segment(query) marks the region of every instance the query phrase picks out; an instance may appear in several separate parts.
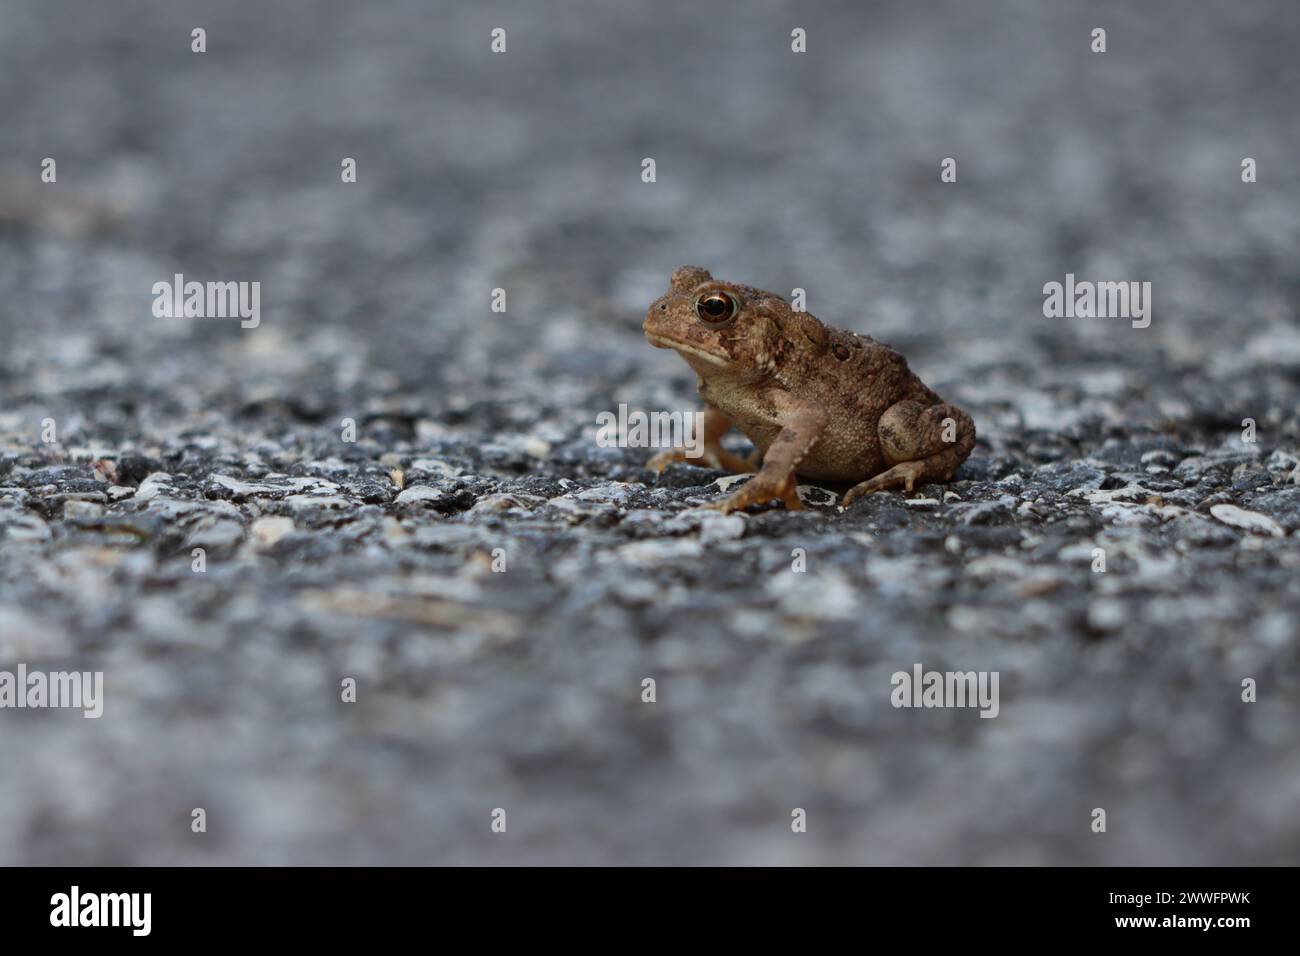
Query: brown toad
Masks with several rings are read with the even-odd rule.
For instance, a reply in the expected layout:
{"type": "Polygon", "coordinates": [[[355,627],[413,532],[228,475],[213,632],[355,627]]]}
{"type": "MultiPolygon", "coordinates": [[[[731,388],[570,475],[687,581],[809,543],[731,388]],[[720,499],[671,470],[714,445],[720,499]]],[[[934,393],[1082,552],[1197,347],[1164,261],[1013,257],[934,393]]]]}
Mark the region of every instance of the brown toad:
{"type": "MultiPolygon", "coordinates": [[[[867,336],[825,326],[809,313],[794,311],[782,297],[753,287],[716,280],[703,268],[685,265],[672,274],[669,292],[651,304],[642,329],[652,346],[675,349],[697,374],[698,393],[704,402],[704,461],[729,471],[758,473],[727,498],[713,506],[727,512],[779,499],[790,509],[800,508],[795,473],[813,481],[854,485],[843,497],[845,507],[859,495],[901,486],[910,492],[918,482],[948,481],[973,448],[976,434],[972,420],[961,408],[945,403],[911,372],[903,355],[867,336]],[[756,446],[752,458],[744,459],[721,448],[721,437],[734,425],[756,446]]],[[[685,457],[684,448],[657,453],[648,465],[657,471],[685,457]]]]}

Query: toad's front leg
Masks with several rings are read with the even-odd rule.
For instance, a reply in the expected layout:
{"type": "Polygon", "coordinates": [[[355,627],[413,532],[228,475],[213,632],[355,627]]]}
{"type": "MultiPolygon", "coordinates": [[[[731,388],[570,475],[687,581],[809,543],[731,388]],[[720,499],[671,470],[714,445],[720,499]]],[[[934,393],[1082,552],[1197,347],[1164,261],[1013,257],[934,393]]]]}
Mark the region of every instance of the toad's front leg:
{"type": "MultiPolygon", "coordinates": [[[[721,438],[733,427],[730,419],[715,406],[706,405],[703,414],[703,451],[702,460],[705,464],[733,472],[753,472],[757,467],[746,459],[734,454],[722,447],[721,438]]],[[[657,453],[645,465],[650,470],[660,474],[670,463],[692,460],[685,447],[677,447],[657,453]]]]}
{"type": "Polygon", "coordinates": [[[828,417],[822,406],[810,403],[799,403],[784,391],[774,391],[763,397],[775,410],[775,419],[782,429],[765,452],[761,470],[727,498],[709,506],[727,513],[756,504],[765,504],[775,499],[782,499],[787,509],[798,510],[802,508],[797,492],[795,471],[798,465],[811,451],[825,428],[828,417]]]}

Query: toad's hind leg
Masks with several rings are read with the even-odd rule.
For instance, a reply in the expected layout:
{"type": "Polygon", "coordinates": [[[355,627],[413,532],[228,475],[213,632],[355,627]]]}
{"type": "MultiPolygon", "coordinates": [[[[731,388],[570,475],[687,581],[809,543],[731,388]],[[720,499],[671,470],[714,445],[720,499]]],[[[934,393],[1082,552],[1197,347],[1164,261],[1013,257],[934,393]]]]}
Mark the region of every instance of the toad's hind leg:
{"type": "Polygon", "coordinates": [[[882,473],[855,486],[845,494],[842,503],[846,507],[858,496],[901,486],[910,493],[918,483],[949,481],[957,468],[968,456],[974,446],[976,434],[974,424],[969,415],[958,407],[945,403],[928,405],[915,401],[903,401],[891,406],[881,417],[877,430],[884,457],[891,467],[882,473]]]}

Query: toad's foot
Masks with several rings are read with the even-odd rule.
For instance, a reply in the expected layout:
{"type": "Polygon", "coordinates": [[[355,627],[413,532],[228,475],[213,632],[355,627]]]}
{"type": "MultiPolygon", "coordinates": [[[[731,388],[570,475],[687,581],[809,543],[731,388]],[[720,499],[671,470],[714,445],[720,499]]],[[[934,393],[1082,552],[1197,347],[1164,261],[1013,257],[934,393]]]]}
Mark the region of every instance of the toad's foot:
{"type": "Polygon", "coordinates": [[[672,448],[657,453],[648,460],[645,467],[656,474],[662,473],[670,464],[687,460],[686,448],[672,448]]]}
{"type": "Polygon", "coordinates": [[[668,465],[678,462],[686,462],[736,473],[754,473],[758,468],[752,456],[745,458],[720,447],[706,447],[702,455],[695,457],[688,456],[686,448],[672,448],[657,453],[648,460],[645,467],[657,474],[662,472],[668,465]]]}
{"type": "Polygon", "coordinates": [[[777,498],[783,502],[787,510],[802,510],[803,506],[798,495],[795,475],[791,473],[782,481],[775,481],[760,474],[747,481],[744,485],[724,500],[710,504],[706,507],[727,513],[744,509],[752,505],[764,505],[777,498]]]}
{"type": "Polygon", "coordinates": [[[912,492],[917,481],[925,478],[929,469],[925,461],[909,461],[899,463],[882,473],[853,487],[844,496],[841,503],[846,508],[857,498],[863,495],[902,486],[907,492],[912,492]]]}

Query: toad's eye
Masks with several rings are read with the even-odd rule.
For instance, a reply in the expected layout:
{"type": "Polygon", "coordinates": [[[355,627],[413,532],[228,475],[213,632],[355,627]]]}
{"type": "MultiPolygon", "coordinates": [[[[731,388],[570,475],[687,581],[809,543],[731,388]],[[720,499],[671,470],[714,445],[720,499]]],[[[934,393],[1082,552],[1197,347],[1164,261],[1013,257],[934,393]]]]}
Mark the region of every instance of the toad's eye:
{"type": "Polygon", "coordinates": [[[738,302],[730,294],[723,292],[713,292],[702,296],[696,301],[696,308],[698,316],[705,325],[712,328],[718,328],[728,323],[735,317],[739,310],[738,302]]]}

